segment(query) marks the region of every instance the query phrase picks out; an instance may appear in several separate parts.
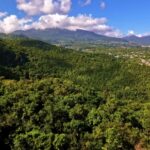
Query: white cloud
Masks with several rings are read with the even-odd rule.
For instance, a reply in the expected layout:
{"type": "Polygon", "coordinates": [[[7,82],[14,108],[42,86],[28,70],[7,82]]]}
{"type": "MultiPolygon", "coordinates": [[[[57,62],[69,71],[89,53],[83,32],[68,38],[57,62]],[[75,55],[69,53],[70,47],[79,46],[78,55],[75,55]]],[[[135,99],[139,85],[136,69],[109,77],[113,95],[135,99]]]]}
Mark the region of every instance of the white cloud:
{"type": "Polygon", "coordinates": [[[17,7],[18,9],[23,11],[29,15],[33,15],[42,14],[53,14],[57,13],[62,14],[66,14],[70,11],[71,7],[71,0],[54,0],[56,1],[52,0],[17,0],[17,7]]]}
{"type": "Polygon", "coordinates": [[[133,30],[129,30],[128,33],[128,35],[135,35],[135,32],[133,30]]]}
{"type": "Polygon", "coordinates": [[[38,20],[34,22],[30,19],[20,18],[22,19],[17,18],[17,16],[13,15],[8,16],[0,20],[0,32],[9,33],[10,33],[16,30],[20,30],[37,29],[57,28],[59,28],[71,30],[75,30],[80,29],[94,32],[98,34],[108,35],[109,36],[113,36],[117,37],[121,35],[121,33],[117,30],[107,25],[107,19],[105,18],[94,18],[90,15],[82,15],[82,14],[75,17],[76,16],[71,16],[59,14],[48,14],[50,15],[45,15],[41,16],[38,20]]]}
{"type": "Polygon", "coordinates": [[[6,12],[0,12],[0,18],[2,18],[8,15],[8,13],[6,12]]]}
{"type": "MultiPolygon", "coordinates": [[[[121,35],[120,31],[115,29],[108,25],[107,24],[107,19],[105,18],[95,18],[91,16],[93,15],[86,15],[80,14],[77,16],[71,16],[67,15],[71,7],[71,4],[72,0],[17,0],[17,5],[18,9],[22,10],[29,15],[34,15],[41,14],[41,15],[38,20],[34,21],[30,19],[24,18],[19,18],[15,15],[0,14],[3,16],[0,20],[0,32],[9,33],[10,33],[16,30],[20,30],[37,29],[58,28],[66,29],[71,30],[75,30],[80,29],[94,32],[98,34],[101,34],[109,36],[113,36],[117,37],[121,35]]],[[[84,0],[85,4],[90,4],[92,0],[84,0]]]]}
{"type": "Polygon", "coordinates": [[[146,33],[140,34],[137,33],[133,30],[129,30],[127,35],[129,36],[133,36],[131,35],[139,37],[149,36],[150,34],[150,33],[146,33]]]}
{"type": "Polygon", "coordinates": [[[6,17],[2,20],[0,20],[0,32],[7,33],[8,33],[12,32],[16,30],[20,30],[24,29],[25,25],[32,21],[33,20],[27,19],[23,19],[25,18],[19,19],[18,19],[16,15],[11,15],[6,17]]]}
{"type": "Polygon", "coordinates": [[[100,8],[103,9],[107,8],[106,7],[106,4],[103,0],[100,4],[100,8]]]}
{"type": "Polygon", "coordinates": [[[123,36],[122,32],[118,29],[110,28],[112,29],[108,32],[104,33],[104,35],[112,37],[119,37],[119,38],[123,37],[123,36]]]}
{"type": "Polygon", "coordinates": [[[49,15],[45,15],[40,17],[39,20],[33,23],[31,24],[33,25],[28,26],[28,30],[30,28],[40,29],[53,28],[61,28],[65,29],[74,30],[80,29],[94,32],[98,34],[101,34],[110,36],[114,36],[116,37],[121,36],[121,32],[115,29],[114,29],[106,24],[107,23],[107,19],[105,18],[93,18],[92,16],[88,15],[78,15],[77,17],[65,15],[55,14],[51,14],[49,15]]]}
{"type": "Polygon", "coordinates": [[[54,28],[58,27],[63,28],[67,28],[73,30],[80,29],[84,29],[82,28],[86,29],[90,26],[97,26],[98,24],[100,25],[104,25],[106,23],[107,19],[105,18],[92,18],[91,16],[83,15],[78,15],[77,17],[65,15],[55,14],[51,14],[49,15],[45,15],[40,17],[38,21],[34,23],[35,27],[34,25],[35,29],[36,27],[40,29],[50,28],[54,28]]]}

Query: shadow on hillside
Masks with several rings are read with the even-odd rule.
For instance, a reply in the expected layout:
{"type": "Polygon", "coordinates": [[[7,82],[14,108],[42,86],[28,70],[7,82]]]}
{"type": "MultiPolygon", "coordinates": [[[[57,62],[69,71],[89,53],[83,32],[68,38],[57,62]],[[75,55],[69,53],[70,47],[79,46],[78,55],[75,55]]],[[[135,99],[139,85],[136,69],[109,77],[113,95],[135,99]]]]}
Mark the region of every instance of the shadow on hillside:
{"type": "Polygon", "coordinates": [[[21,52],[16,53],[12,51],[3,49],[0,48],[0,65],[7,67],[12,67],[21,66],[25,64],[27,61],[28,63],[28,60],[27,55],[21,52]]]}
{"type": "Polygon", "coordinates": [[[48,44],[44,42],[35,40],[22,40],[24,41],[20,41],[20,45],[24,47],[35,48],[44,50],[48,50],[57,49],[57,47],[53,45],[48,44]]]}

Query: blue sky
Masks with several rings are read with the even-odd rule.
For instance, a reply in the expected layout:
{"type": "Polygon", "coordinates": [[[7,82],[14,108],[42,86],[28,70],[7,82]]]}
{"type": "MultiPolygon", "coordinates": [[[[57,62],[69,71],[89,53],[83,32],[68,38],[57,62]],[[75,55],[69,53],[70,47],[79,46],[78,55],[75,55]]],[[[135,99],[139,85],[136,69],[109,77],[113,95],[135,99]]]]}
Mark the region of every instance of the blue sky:
{"type": "Polygon", "coordinates": [[[54,0],[55,1],[49,0],[40,0],[43,1],[51,1],[51,3],[47,3],[52,7],[45,8],[47,7],[43,6],[43,9],[39,10],[38,7],[43,5],[45,4],[37,4],[39,0],[4,0],[0,5],[0,32],[10,32],[19,29],[39,28],[40,29],[54,27],[66,28],[72,30],[78,28],[89,30],[102,34],[113,36],[117,36],[127,34],[129,32],[133,34],[146,34],[150,33],[150,0],[54,0]],[[66,8],[59,9],[63,5],[62,1],[64,1],[66,8]],[[82,25],[82,20],[83,20],[89,25],[82,25]],[[53,1],[58,2],[56,8],[53,1]],[[48,23],[43,23],[46,19],[48,23]],[[14,24],[15,21],[19,23],[14,25],[14,24]],[[72,21],[77,22],[71,24],[72,21]],[[88,24],[88,23],[89,21],[93,22],[88,24]],[[6,28],[3,27],[7,24],[6,28]],[[37,7],[32,7],[36,5],[37,7]],[[33,8],[35,9],[33,13],[33,8]],[[73,19],[70,17],[74,17],[73,19]],[[95,21],[97,24],[96,26],[95,21]]]}
{"type": "Polygon", "coordinates": [[[91,13],[93,16],[98,17],[106,17],[108,20],[108,24],[115,27],[115,28],[119,28],[122,32],[126,33],[130,30],[133,30],[138,33],[143,33],[150,32],[150,0],[105,0],[104,2],[106,3],[106,7],[104,10],[100,10],[99,7],[101,1],[99,0],[93,0],[93,2],[89,5],[81,9],[79,9],[77,4],[74,6],[72,11],[71,12],[72,15],[76,15],[76,14],[81,12],[84,13],[91,13]]]}

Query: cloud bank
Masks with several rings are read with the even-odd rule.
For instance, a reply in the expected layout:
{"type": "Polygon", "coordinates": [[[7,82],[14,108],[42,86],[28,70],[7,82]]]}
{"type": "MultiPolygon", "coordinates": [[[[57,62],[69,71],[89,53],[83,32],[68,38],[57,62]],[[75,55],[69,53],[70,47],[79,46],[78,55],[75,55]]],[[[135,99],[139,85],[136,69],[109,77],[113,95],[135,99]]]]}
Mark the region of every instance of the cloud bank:
{"type": "Polygon", "coordinates": [[[0,31],[4,33],[10,33],[16,30],[24,30],[26,25],[31,22],[33,21],[31,19],[27,19],[23,18],[22,19],[18,19],[16,15],[11,15],[6,17],[2,20],[0,20],[0,31]]]}
{"type": "MultiPolygon", "coordinates": [[[[104,18],[96,18],[91,15],[80,14],[76,16],[72,16],[68,15],[68,11],[69,12],[71,8],[72,2],[71,0],[21,0],[17,0],[17,7],[19,10],[24,11],[27,16],[24,18],[19,18],[15,15],[9,15],[5,13],[1,12],[0,15],[3,18],[0,18],[0,32],[9,33],[10,33],[17,30],[40,29],[55,28],[59,28],[73,30],[81,29],[96,32],[94,33],[110,36],[118,37],[122,35],[120,31],[108,25],[107,24],[107,18],[103,17],[104,18]],[[35,16],[39,15],[39,20],[38,18],[35,22],[33,19],[27,19],[33,17],[31,16],[35,16]],[[29,16],[31,17],[26,17],[29,16]]],[[[90,4],[92,0],[87,0],[83,2],[87,3],[85,4],[90,4]]]]}
{"type": "Polygon", "coordinates": [[[137,33],[133,30],[129,30],[127,36],[134,36],[141,37],[145,37],[150,35],[150,33],[146,33],[140,34],[137,33]]]}
{"type": "Polygon", "coordinates": [[[17,7],[18,9],[23,11],[27,14],[33,16],[31,15],[44,14],[56,14],[54,13],[66,14],[70,11],[72,2],[70,1],[72,0],[17,0],[17,7]]]}

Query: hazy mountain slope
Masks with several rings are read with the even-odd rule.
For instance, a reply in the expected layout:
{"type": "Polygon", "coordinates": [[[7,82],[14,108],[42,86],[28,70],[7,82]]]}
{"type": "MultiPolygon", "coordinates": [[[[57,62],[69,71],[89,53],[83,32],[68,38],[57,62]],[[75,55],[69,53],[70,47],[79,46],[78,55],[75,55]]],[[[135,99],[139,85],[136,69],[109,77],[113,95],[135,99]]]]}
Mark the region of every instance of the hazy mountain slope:
{"type": "Polygon", "coordinates": [[[139,43],[137,44],[144,45],[150,45],[150,36],[146,36],[140,37],[133,35],[131,36],[129,36],[122,38],[130,42],[139,43]]]}
{"type": "Polygon", "coordinates": [[[25,31],[16,31],[12,34],[15,35],[23,35],[28,37],[31,38],[44,41],[49,43],[65,45],[70,45],[76,43],[82,43],[89,44],[89,46],[92,42],[93,46],[95,44],[114,44],[118,43],[119,44],[124,43],[128,43],[126,40],[118,38],[110,37],[105,36],[96,34],[97,33],[81,30],[72,31],[64,29],[52,28],[54,29],[37,30],[33,29],[25,31]]]}

